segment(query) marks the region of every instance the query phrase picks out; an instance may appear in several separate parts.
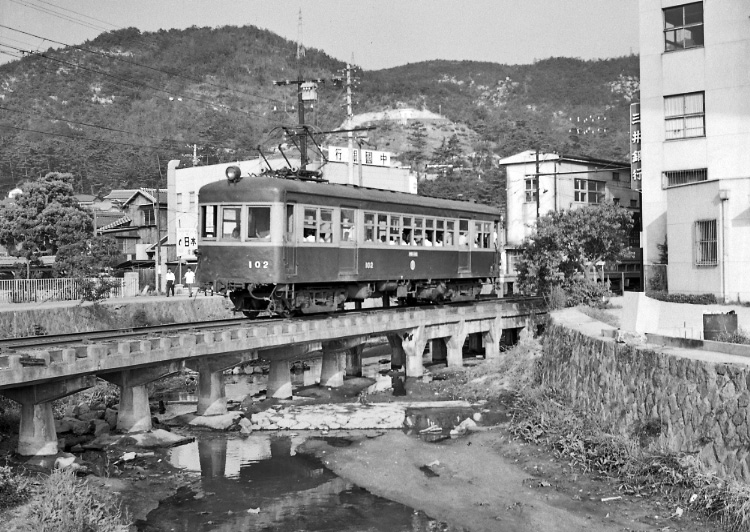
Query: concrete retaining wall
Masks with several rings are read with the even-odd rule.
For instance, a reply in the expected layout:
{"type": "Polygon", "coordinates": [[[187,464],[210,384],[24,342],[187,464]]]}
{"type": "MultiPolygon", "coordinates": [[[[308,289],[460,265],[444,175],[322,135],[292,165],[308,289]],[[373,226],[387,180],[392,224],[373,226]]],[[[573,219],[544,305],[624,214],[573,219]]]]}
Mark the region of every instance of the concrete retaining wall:
{"type": "Polygon", "coordinates": [[[602,422],[616,432],[632,434],[645,425],[659,432],[658,443],[672,451],[696,453],[702,462],[721,476],[750,482],[750,367],[740,363],[724,363],[660,352],[657,346],[639,346],[617,343],[608,338],[596,338],[560,324],[561,320],[553,318],[555,322],[549,329],[544,342],[541,366],[543,383],[569,393],[573,405],[602,422]]]}
{"type": "Polygon", "coordinates": [[[107,301],[96,306],[88,303],[82,305],[72,302],[49,303],[32,307],[15,308],[11,306],[0,307],[0,338],[34,335],[36,331],[43,334],[59,334],[136,326],[186,322],[234,317],[229,300],[219,296],[190,298],[185,297],[171,298],[142,296],[141,297],[107,301]]]}

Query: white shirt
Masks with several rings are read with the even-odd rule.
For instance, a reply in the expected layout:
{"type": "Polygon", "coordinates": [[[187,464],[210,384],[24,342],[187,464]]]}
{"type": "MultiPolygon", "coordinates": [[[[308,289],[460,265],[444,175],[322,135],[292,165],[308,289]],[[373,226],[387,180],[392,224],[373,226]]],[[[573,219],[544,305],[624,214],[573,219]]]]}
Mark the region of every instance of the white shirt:
{"type": "Polygon", "coordinates": [[[195,278],[195,274],[193,271],[189,271],[184,274],[185,283],[189,284],[193,284],[195,278]]]}
{"type": "Polygon", "coordinates": [[[175,276],[174,272],[170,271],[169,270],[166,274],[166,280],[174,282],[175,280],[175,276]]]}

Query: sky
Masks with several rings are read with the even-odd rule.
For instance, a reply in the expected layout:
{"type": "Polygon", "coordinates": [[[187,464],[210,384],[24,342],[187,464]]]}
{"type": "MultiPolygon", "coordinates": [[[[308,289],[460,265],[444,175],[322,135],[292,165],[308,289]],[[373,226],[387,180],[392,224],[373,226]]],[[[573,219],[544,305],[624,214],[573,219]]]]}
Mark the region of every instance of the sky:
{"type": "MultiPolygon", "coordinates": [[[[0,51],[11,51],[5,45],[34,50],[45,50],[54,44],[42,39],[47,38],[69,44],[80,44],[104,31],[133,26],[143,31],[176,28],[256,25],[294,41],[298,40],[300,11],[302,20],[302,42],[306,48],[317,48],[342,61],[349,61],[367,70],[375,70],[435,59],[484,61],[508,64],[525,64],[550,57],[603,58],[638,53],[638,0],[231,0],[0,0],[0,24],[41,37],[25,35],[0,27],[0,51]]],[[[0,53],[0,64],[14,58],[0,53]]]]}

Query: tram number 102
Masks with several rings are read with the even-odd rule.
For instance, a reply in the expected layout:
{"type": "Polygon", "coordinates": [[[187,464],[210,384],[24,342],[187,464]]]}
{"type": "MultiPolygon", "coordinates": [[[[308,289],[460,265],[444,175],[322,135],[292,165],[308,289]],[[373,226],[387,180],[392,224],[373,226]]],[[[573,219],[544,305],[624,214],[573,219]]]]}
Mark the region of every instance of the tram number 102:
{"type": "Polygon", "coordinates": [[[249,268],[252,269],[267,269],[269,266],[269,261],[261,261],[258,260],[254,261],[249,261],[249,268]]]}

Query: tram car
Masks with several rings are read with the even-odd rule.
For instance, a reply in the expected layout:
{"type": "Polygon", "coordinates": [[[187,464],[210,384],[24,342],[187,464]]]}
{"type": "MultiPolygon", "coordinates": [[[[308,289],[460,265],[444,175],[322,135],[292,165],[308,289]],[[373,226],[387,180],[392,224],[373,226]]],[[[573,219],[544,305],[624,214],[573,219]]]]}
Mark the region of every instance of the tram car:
{"type": "Polygon", "coordinates": [[[498,241],[501,213],[497,208],[471,203],[430,198],[409,194],[315,181],[266,177],[239,177],[239,167],[230,167],[226,173],[236,177],[206,185],[199,190],[199,229],[197,282],[229,296],[235,307],[249,317],[301,315],[341,310],[348,301],[358,308],[365,299],[382,298],[383,305],[468,300],[484,297],[498,297],[497,277],[500,264],[498,241]]]}

